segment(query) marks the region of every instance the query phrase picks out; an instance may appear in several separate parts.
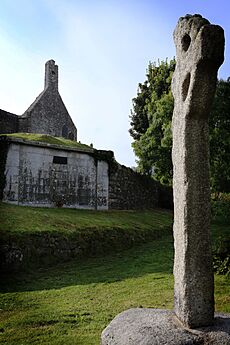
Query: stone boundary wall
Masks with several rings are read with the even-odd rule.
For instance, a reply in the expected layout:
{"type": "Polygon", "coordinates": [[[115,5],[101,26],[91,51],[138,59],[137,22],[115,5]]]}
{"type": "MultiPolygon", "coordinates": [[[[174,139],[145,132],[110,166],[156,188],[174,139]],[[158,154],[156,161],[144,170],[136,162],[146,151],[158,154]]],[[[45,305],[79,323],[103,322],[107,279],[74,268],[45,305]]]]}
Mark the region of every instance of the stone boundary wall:
{"type": "Polygon", "coordinates": [[[53,264],[67,261],[74,258],[78,259],[82,258],[105,255],[105,254],[130,248],[139,243],[144,243],[161,238],[167,234],[171,233],[171,227],[166,226],[159,231],[140,231],[134,228],[128,232],[119,228],[96,228],[92,227],[84,230],[77,230],[70,234],[64,232],[49,232],[45,231],[30,233],[25,233],[18,235],[15,233],[2,232],[0,240],[0,271],[6,273],[14,271],[25,270],[37,267],[48,267],[53,264]]]}
{"type": "Polygon", "coordinates": [[[159,201],[159,187],[158,183],[149,177],[140,174],[134,171],[130,168],[124,166],[117,163],[110,164],[109,189],[109,209],[151,209],[155,208],[159,206],[158,199],[159,201]]]}
{"type": "Polygon", "coordinates": [[[19,120],[18,121],[19,117],[17,115],[10,113],[1,109],[0,110],[0,134],[10,133],[14,133],[18,132],[19,120]]]}

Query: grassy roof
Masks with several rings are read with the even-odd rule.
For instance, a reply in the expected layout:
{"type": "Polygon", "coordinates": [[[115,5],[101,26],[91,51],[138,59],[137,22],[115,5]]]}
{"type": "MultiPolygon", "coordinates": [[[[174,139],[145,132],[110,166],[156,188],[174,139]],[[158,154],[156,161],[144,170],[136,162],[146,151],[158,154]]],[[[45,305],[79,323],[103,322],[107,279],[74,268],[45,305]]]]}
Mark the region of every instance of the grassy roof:
{"type": "Polygon", "coordinates": [[[87,149],[91,148],[90,146],[83,144],[82,143],[61,137],[56,137],[49,135],[45,134],[27,133],[13,133],[9,134],[1,134],[0,136],[4,136],[11,137],[16,139],[20,139],[24,140],[42,142],[40,143],[45,143],[62,146],[69,147],[85,149],[87,149]]]}

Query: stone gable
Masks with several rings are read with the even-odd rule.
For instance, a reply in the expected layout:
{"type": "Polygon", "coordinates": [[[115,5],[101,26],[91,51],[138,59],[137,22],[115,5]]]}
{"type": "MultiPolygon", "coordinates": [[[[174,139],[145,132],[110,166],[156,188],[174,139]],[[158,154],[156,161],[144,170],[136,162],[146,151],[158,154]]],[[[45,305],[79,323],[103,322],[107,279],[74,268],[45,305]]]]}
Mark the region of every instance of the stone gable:
{"type": "Polygon", "coordinates": [[[32,133],[47,134],[58,137],[68,138],[72,140],[77,140],[77,130],[67,110],[58,90],[58,66],[56,65],[54,60],[48,60],[45,65],[45,84],[44,89],[41,93],[23,114],[24,115],[18,116],[2,110],[0,112],[0,134],[14,133],[19,132],[32,133]]]}
{"type": "Polygon", "coordinates": [[[58,90],[58,66],[56,65],[54,60],[49,60],[45,66],[45,87],[42,92],[36,99],[19,119],[19,132],[27,132],[44,134],[48,134],[54,136],[68,138],[72,140],[77,140],[77,130],[63,102],[58,90]]]}

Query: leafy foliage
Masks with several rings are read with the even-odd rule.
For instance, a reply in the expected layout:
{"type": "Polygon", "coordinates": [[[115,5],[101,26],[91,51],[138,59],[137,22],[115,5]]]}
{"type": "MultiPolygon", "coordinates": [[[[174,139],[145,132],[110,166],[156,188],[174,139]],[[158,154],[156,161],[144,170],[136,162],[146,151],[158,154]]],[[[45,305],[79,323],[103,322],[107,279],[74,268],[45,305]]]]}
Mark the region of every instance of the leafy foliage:
{"type": "Polygon", "coordinates": [[[171,84],[172,74],[175,68],[175,60],[167,61],[168,60],[155,63],[149,63],[146,75],[147,79],[144,83],[139,85],[137,97],[133,99],[133,110],[130,117],[131,121],[130,135],[134,138],[133,146],[135,154],[139,158],[138,163],[138,171],[145,174],[152,175],[158,180],[166,184],[172,174],[171,151],[172,140],[171,131],[171,120],[173,109],[173,99],[171,91],[171,84]]]}
{"type": "Polygon", "coordinates": [[[213,265],[214,271],[218,274],[230,275],[230,238],[226,238],[220,237],[216,244],[213,254],[213,265]]]}
{"type": "Polygon", "coordinates": [[[213,193],[211,196],[211,212],[212,220],[218,223],[230,223],[230,193],[213,193]]]}
{"type": "Polygon", "coordinates": [[[139,83],[137,94],[137,97],[133,99],[133,112],[131,109],[131,116],[130,116],[132,128],[129,131],[132,137],[136,140],[140,139],[141,135],[145,133],[149,125],[147,109],[147,100],[150,99],[151,92],[150,91],[149,86],[147,81],[145,81],[144,84],[139,83]]]}
{"type": "MultiPolygon", "coordinates": [[[[131,126],[130,133],[134,140],[132,145],[135,153],[138,158],[138,171],[144,174],[151,175],[157,180],[164,184],[168,185],[172,185],[172,166],[171,153],[172,145],[171,122],[173,111],[174,103],[171,91],[171,84],[172,74],[175,68],[175,60],[167,61],[158,62],[158,65],[150,62],[146,74],[147,79],[143,84],[139,84],[137,95],[133,100],[133,110],[131,111],[130,122],[131,126]]],[[[218,81],[216,93],[209,121],[210,133],[210,148],[211,186],[213,191],[226,192],[230,192],[230,138],[229,134],[230,130],[230,78],[226,81],[222,80],[218,81]]]]}
{"type": "Polygon", "coordinates": [[[230,78],[226,81],[222,80],[218,81],[215,97],[212,110],[209,121],[210,135],[210,157],[211,179],[211,186],[214,191],[225,192],[230,192],[230,124],[230,78]]]}
{"type": "Polygon", "coordinates": [[[230,223],[230,193],[217,193],[212,195],[211,206],[211,210],[212,220],[220,230],[220,227],[222,231],[218,231],[218,237],[214,243],[213,252],[213,265],[214,271],[218,274],[230,275],[230,243],[229,230],[225,234],[223,231],[223,225],[230,223]]]}
{"type": "Polygon", "coordinates": [[[154,178],[165,184],[171,184],[172,174],[171,148],[172,146],[171,123],[171,117],[173,109],[173,98],[171,92],[163,95],[156,103],[156,109],[152,117],[149,127],[145,133],[141,136],[139,140],[133,143],[133,147],[136,154],[139,158],[139,172],[148,174],[149,175],[154,175],[154,178]]]}

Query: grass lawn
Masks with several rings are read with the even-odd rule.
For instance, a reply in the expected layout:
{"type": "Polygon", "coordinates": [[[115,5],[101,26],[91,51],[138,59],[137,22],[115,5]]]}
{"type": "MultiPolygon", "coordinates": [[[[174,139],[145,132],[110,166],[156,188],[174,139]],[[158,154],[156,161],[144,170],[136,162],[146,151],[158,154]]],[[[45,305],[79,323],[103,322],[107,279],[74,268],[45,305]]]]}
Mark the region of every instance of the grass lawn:
{"type": "MultiPolygon", "coordinates": [[[[85,345],[100,344],[100,335],[105,326],[121,311],[134,307],[173,308],[173,277],[172,273],[173,261],[173,240],[170,232],[165,232],[163,237],[127,250],[99,257],[75,260],[67,263],[13,275],[6,275],[1,279],[0,288],[0,344],[14,345],[39,344],[61,344],[80,344],[85,345]]],[[[98,212],[52,209],[21,208],[7,205],[16,218],[15,225],[11,227],[9,219],[2,219],[1,230],[17,233],[29,231],[29,224],[35,224],[30,231],[44,231],[41,222],[42,217],[47,220],[47,231],[57,231],[57,222],[62,221],[59,231],[63,231],[63,224],[76,224],[74,229],[87,228],[92,222],[92,226],[116,226],[131,231],[133,226],[141,226],[148,231],[151,223],[156,232],[172,223],[172,217],[170,213],[161,211],[153,212],[133,212],[98,212]],[[20,215],[29,217],[27,212],[32,212],[29,219],[25,219],[25,227],[20,226],[20,215]]],[[[230,279],[224,276],[215,276],[215,290],[216,310],[230,313],[230,279]]],[[[228,225],[215,223],[212,228],[214,239],[228,232],[228,225]]]]}

